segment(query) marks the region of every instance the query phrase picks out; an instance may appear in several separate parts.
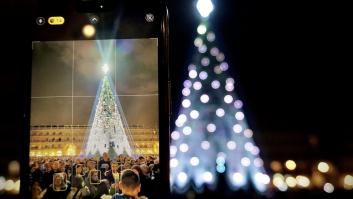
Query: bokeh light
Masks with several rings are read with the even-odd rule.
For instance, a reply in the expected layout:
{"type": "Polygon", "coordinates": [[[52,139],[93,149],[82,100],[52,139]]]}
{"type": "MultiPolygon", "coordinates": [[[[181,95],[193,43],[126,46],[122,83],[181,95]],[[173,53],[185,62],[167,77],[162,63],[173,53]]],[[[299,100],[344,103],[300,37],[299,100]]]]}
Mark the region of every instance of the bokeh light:
{"type": "Polygon", "coordinates": [[[296,168],[296,163],[292,160],[287,160],[285,163],[286,168],[289,170],[295,170],[296,168]]]}

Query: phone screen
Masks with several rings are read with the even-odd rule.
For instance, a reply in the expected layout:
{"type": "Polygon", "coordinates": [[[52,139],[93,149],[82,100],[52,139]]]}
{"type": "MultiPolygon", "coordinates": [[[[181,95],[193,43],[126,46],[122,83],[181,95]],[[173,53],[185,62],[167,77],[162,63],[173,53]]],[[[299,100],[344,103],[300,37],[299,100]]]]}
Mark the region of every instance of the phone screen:
{"type": "Polygon", "coordinates": [[[153,20],[159,18],[158,13],[144,12],[145,16],[141,15],[125,18],[119,15],[114,22],[108,12],[83,14],[78,12],[73,15],[48,15],[48,9],[45,15],[36,15],[35,32],[32,43],[32,56],[29,129],[29,163],[30,167],[29,180],[30,190],[34,190],[33,186],[39,186],[43,191],[39,195],[45,198],[50,198],[52,193],[70,196],[79,190],[91,190],[85,193],[89,199],[105,195],[123,194],[132,187],[119,186],[123,172],[130,169],[138,174],[141,187],[138,192],[138,196],[159,197],[157,189],[161,184],[161,164],[160,146],[161,140],[160,134],[161,128],[161,117],[164,113],[161,109],[161,93],[164,93],[162,84],[165,78],[161,78],[161,43],[160,30],[155,30],[159,22],[153,25],[153,20]],[[133,33],[137,28],[132,24],[133,20],[144,21],[140,33],[133,33]],[[60,188],[55,188],[60,182],[60,188]]]}

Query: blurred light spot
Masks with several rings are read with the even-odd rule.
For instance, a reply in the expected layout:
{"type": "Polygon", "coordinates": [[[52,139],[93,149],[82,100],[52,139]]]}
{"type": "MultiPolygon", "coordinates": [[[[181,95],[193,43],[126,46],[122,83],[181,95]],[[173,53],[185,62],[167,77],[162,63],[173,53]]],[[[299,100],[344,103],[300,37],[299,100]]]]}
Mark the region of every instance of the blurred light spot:
{"type": "Polygon", "coordinates": [[[177,151],[177,147],[173,145],[171,145],[170,148],[170,153],[171,157],[174,157],[176,155],[177,151]]]}
{"type": "Polygon", "coordinates": [[[305,188],[309,187],[310,183],[310,181],[308,177],[300,175],[299,174],[296,178],[297,182],[298,185],[305,188]]]}
{"type": "Polygon", "coordinates": [[[228,104],[231,103],[232,103],[233,99],[234,98],[230,95],[226,95],[224,98],[224,102],[228,104]]]}
{"type": "Polygon", "coordinates": [[[20,188],[20,180],[17,180],[14,184],[13,193],[15,194],[19,194],[20,188]]]}
{"type": "Polygon", "coordinates": [[[322,176],[320,172],[318,172],[314,171],[312,176],[312,180],[311,180],[313,184],[317,187],[319,187],[323,186],[323,185],[325,181],[324,177],[322,176]]]}
{"type": "Polygon", "coordinates": [[[190,113],[190,117],[193,119],[197,119],[199,116],[199,112],[195,110],[192,110],[190,113]]]}
{"type": "Polygon", "coordinates": [[[225,157],[221,156],[219,156],[218,158],[217,156],[216,163],[218,165],[224,165],[225,163],[225,157]]]}
{"type": "Polygon", "coordinates": [[[250,165],[251,163],[249,158],[245,157],[244,156],[241,160],[241,164],[245,167],[251,166],[250,165]]]}
{"type": "Polygon", "coordinates": [[[244,136],[248,138],[251,138],[253,135],[253,131],[250,129],[245,129],[244,132],[244,136]]]}
{"type": "Polygon", "coordinates": [[[325,183],[324,186],[324,188],[323,188],[325,192],[330,193],[332,193],[334,190],[334,186],[330,183],[325,183]]]}
{"type": "Polygon", "coordinates": [[[194,70],[196,70],[196,66],[194,64],[190,64],[188,67],[188,69],[189,71],[194,70]]]}
{"type": "Polygon", "coordinates": [[[183,128],[183,133],[186,135],[190,135],[192,133],[192,129],[188,126],[187,126],[183,128]]]}
{"type": "Polygon", "coordinates": [[[209,123],[206,128],[207,128],[207,131],[211,133],[215,132],[216,130],[216,125],[212,123],[209,123]]]}
{"type": "Polygon", "coordinates": [[[203,103],[207,103],[209,100],[209,96],[206,94],[204,94],[200,96],[200,101],[203,103]]]}
{"type": "Polygon", "coordinates": [[[353,176],[351,175],[346,175],[344,178],[344,188],[348,190],[349,190],[353,189],[353,176]]]}
{"type": "Polygon", "coordinates": [[[173,168],[177,167],[179,163],[178,159],[174,158],[173,157],[170,161],[170,167],[173,168]]]}
{"type": "Polygon", "coordinates": [[[6,179],[2,176],[0,176],[0,193],[5,187],[6,179]]]}
{"type": "Polygon", "coordinates": [[[203,45],[198,48],[199,53],[205,53],[207,50],[207,46],[203,44],[203,45]]]}
{"type": "Polygon", "coordinates": [[[213,180],[213,176],[211,172],[207,171],[202,174],[203,180],[207,183],[211,183],[213,180]]]}
{"type": "Polygon", "coordinates": [[[14,189],[14,185],[15,185],[13,180],[7,180],[5,183],[4,190],[7,191],[12,191],[14,189]]]}
{"type": "Polygon", "coordinates": [[[224,165],[217,165],[216,169],[218,173],[224,173],[226,168],[225,167],[224,165]]]}
{"type": "Polygon", "coordinates": [[[193,87],[195,90],[199,90],[203,87],[202,86],[201,82],[197,81],[195,82],[194,82],[193,87]]]}
{"type": "Polygon", "coordinates": [[[296,167],[296,163],[292,160],[287,160],[285,163],[286,168],[289,170],[295,170],[296,167]]]}
{"type": "Polygon", "coordinates": [[[207,141],[202,141],[201,144],[201,148],[205,150],[208,150],[210,147],[210,143],[207,141]]]}
{"type": "Polygon", "coordinates": [[[236,142],[232,141],[228,141],[227,144],[227,148],[230,150],[235,150],[236,148],[236,142]]]}
{"type": "Polygon", "coordinates": [[[83,35],[87,38],[90,38],[94,36],[96,32],[96,30],[94,26],[89,24],[85,25],[82,29],[82,31],[83,35]]]}
{"type": "Polygon", "coordinates": [[[229,67],[229,66],[226,62],[222,62],[220,65],[220,69],[223,71],[227,71],[229,67]]]}
{"type": "Polygon", "coordinates": [[[232,84],[226,84],[225,86],[225,90],[229,92],[233,91],[234,89],[234,85],[232,84]]]}
{"type": "Polygon", "coordinates": [[[209,32],[207,35],[207,39],[209,42],[213,42],[215,39],[215,34],[213,32],[209,32]]]}
{"type": "Polygon", "coordinates": [[[260,153],[260,149],[256,146],[253,146],[252,150],[250,152],[254,155],[258,155],[260,153]]]}
{"type": "Polygon", "coordinates": [[[196,70],[190,70],[189,73],[189,77],[193,79],[197,77],[197,73],[196,70]]]}
{"type": "Polygon", "coordinates": [[[240,121],[244,119],[244,113],[240,111],[238,112],[236,112],[235,117],[236,119],[240,121]]]}
{"type": "Polygon", "coordinates": [[[282,191],[286,191],[288,189],[287,185],[284,181],[284,178],[282,174],[278,173],[277,173],[273,175],[273,179],[272,181],[275,186],[280,190],[282,191]]]}
{"type": "Polygon", "coordinates": [[[245,150],[250,151],[248,152],[252,151],[253,147],[254,147],[252,143],[250,142],[246,142],[244,145],[245,150]]]}
{"type": "Polygon", "coordinates": [[[237,172],[233,174],[232,177],[233,184],[236,186],[242,186],[246,183],[245,180],[244,176],[240,173],[237,172]]]}
{"type": "Polygon", "coordinates": [[[183,84],[185,88],[190,88],[192,86],[192,82],[189,80],[185,80],[183,84]]]}
{"type": "Polygon", "coordinates": [[[235,82],[233,78],[227,78],[226,80],[226,84],[234,84],[234,82],[235,82]]]}
{"type": "Polygon", "coordinates": [[[282,170],[282,166],[280,162],[278,161],[272,161],[270,164],[270,168],[275,172],[280,172],[282,170]]]}
{"type": "Polygon", "coordinates": [[[180,127],[184,125],[184,122],[178,118],[175,122],[175,125],[178,127],[180,127]]]}
{"type": "Polygon", "coordinates": [[[215,75],[216,74],[221,74],[222,72],[222,71],[219,65],[216,65],[214,68],[215,75]]]}
{"type": "Polygon", "coordinates": [[[260,183],[262,184],[266,184],[266,185],[270,183],[270,179],[268,175],[258,172],[255,174],[255,180],[260,183]]]}
{"type": "Polygon", "coordinates": [[[325,162],[320,162],[317,167],[319,171],[323,173],[327,173],[329,170],[329,165],[325,162]]]}
{"type": "Polygon", "coordinates": [[[223,62],[225,58],[225,57],[223,53],[219,53],[216,57],[216,60],[220,62],[223,62]]]}
{"type": "Polygon", "coordinates": [[[15,161],[11,161],[8,165],[8,167],[9,175],[13,177],[18,177],[20,173],[20,165],[18,161],[14,160],[15,161]]]}
{"type": "Polygon", "coordinates": [[[201,59],[201,64],[204,66],[208,66],[210,63],[210,59],[207,57],[205,57],[201,59]]]}
{"type": "Polygon", "coordinates": [[[206,26],[204,24],[200,24],[197,28],[197,32],[201,35],[205,34],[207,30],[206,26]]]}
{"type": "Polygon", "coordinates": [[[223,117],[225,113],[224,109],[220,108],[219,107],[216,111],[216,115],[219,117],[223,117]]]}
{"type": "Polygon", "coordinates": [[[210,54],[213,56],[217,56],[219,52],[219,49],[217,47],[213,47],[212,49],[211,47],[210,54]]]}
{"type": "Polygon", "coordinates": [[[238,109],[241,109],[243,105],[243,102],[240,100],[236,100],[234,103],[234,107],[238,109]]]}
{"type": "Polygon", "coordinates": [[[190,89],[188,88],[183,88],[182,93],[185,97],[190,95],[190,89]]]}
{"type": "Polygon", "coordinates": [[[183,152],[187,152],[189,148],[189,147],[186,143],[182,143],[179,148],[180,151],[183,152]]]}
{"type": "Polygon", "coordinates": [[[285,181],[288,186],[292,188],[294,188],[296,186],[297,182],[295,178],[291,176],[287,176],[289,177],[286,177],[285,181]]]}
{"type": "Polygon", "coordinates": [[[213,80],[215,81],[212,81],[211,85],[213,89],[218,89],[220,86],[220,82],[217,80],[213,80]]]}
{"type": "Polygon", "coordinates": [[[207,72],[203,71],[202,70],[199,74],[199,78],[202,80],[203,80],[207,79],[208,75],[207,72]]]}
{"type": "Polygon", "coordinates": [[[182,106],[185,108],[186,108],[190,107],[191,103],[192,102],[188,99],[184,99],[182,102],[182,106]]]}
{"type": "Polygon", "coordinates": [[[180,137],[180,133],[177,131],[173,131],[171,134],[171,138],[174,140],[178,140],[180,137]]]}
{"type": "Polygon", "coordinates": [[[186,183],[188,178],[186,173],[184,172],[179,172],[177,179],[180,184],[185,184],[186,183]]]}
{"type": "Polygon", "coordinates": [[[240,133],[242,130],[242,126],[238,124],[235,124],[233,127],[233,131],[236,133],[240,133]]]}
{"type": "Polygon", "coordinates": [[[192,157],[190,160],[190,164],[193,166],[195,166],[199,165],[199,158],[197,157],[192,157]]]}
{"type": "Polygon", "coordinates": [[[201,38],[197,38],[194,40],[194,44],[196,47],[200,47],[203,43],[202,39],[201,38]]]}
{"type": "Polygon", "coordinates": [[[210,0],[198,0],[196,4],[196,7],[200,15],[204,18],[208,17],[211,12],[212,12],[214,7],[212,1],[210,0]]]}
{"type": "Polygon", "coordinates": [[[256,158],[255,157],[254,162],[255,167],[262,167],[264,164],[263,160],[260,158],[256,158]]]}

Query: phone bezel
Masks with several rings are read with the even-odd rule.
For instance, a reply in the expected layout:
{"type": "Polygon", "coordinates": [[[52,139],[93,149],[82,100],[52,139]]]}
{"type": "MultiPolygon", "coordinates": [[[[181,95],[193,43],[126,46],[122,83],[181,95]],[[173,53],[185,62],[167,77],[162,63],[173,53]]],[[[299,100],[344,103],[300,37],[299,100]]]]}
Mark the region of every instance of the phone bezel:
{"type": "MultiPolygon", "coordinates": [[[[160,169],[161,175],[159,189],[160,192],[158,198],[166,198],[170,195],[169,174],[169,169],[170,116],[171,112],[170,97],[169,64],[169,37],[168,10],[164,2],[159,1],[153,5],[145,2],[139,2],[141,10],[135,10],[134,12],[140,12],[144,9],[152,7],[157,11],[156,24],[153,28],[153,31],[142,31],[143,28],[136,29],[131,32],[118,32],[114,34],[101,35],[100,37],[106,39],[150,38],[154,36],[158,38],[158,86],[159,94],[158,98],[159,106],[159,147],[160,169]],[[149,4],[147,7],[142,4],[149,4]]],[[[67,8],[61,10],[63,14],[60,14],[60,9],[55,8],[51,14],[50,8],[54,8],[52,4],[39,5],[38,1],[33,1],[32,18],[32,41],[44,41],[67,40],[88,40],[81,35],[70,35],[58,30],[55,31],[51,29],[49,32],[37,29],[38,27],[35,21],[37,16],[61,15],[69,18],[75,11],[75,2],[57,1],[67,8]]],[[[26,84],[25,88],[24,123],[24,138],[22,142],[26,150],[23,154],[21,160],[22,165],[28,165],[29,159],[30,135],[31,92],[31,67],[27,67],[25,79],[26,84]]],[[[21,166],[21,186],[20,191],[21,197],[25,197],[29,195],[29,168],[25,166],[21,166]]],[[[129,18],[122,18],[119,24],[123,24],[128,21],[130,22],[137,19],[129,18]]],[[[124,6],[136,3],[136,2],[122,1],[124,6]]],[[[102,12],[100,10],[99,15],[103,16],[110,12],[106,11],[102,12]]],[[[86,23],[84,20],[80,23],[86,23]]],[[[71,27],[67,26],[66,29],[71,27]]],[[[70,23],[64,24],[69,25],[70,23]]]]}

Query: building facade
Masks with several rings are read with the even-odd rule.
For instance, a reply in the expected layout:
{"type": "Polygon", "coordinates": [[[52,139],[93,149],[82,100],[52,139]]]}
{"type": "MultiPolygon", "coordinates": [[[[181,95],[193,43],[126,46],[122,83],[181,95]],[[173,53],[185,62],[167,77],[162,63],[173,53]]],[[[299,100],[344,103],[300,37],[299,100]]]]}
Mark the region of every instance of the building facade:
{"type": "MultiPolygon", "coordinates": [[[[84,145],[86,133],[89,129],[89,126],[85,125],[43,125],[39,126],[31,126],[30,135],[30,156],[33,157],[49,156],[53,157],[58,156],[78,156],[82,154],[82,150],[84,145]]],[[[158,129],[152,128],[146,128],[142,126],[137,125],[133,125],[129,127],[133,140],[129,140],[131,145],[133,143],[135,150],[135,154],[144,155],[159,155],[159,134],[158,129]]]]}

